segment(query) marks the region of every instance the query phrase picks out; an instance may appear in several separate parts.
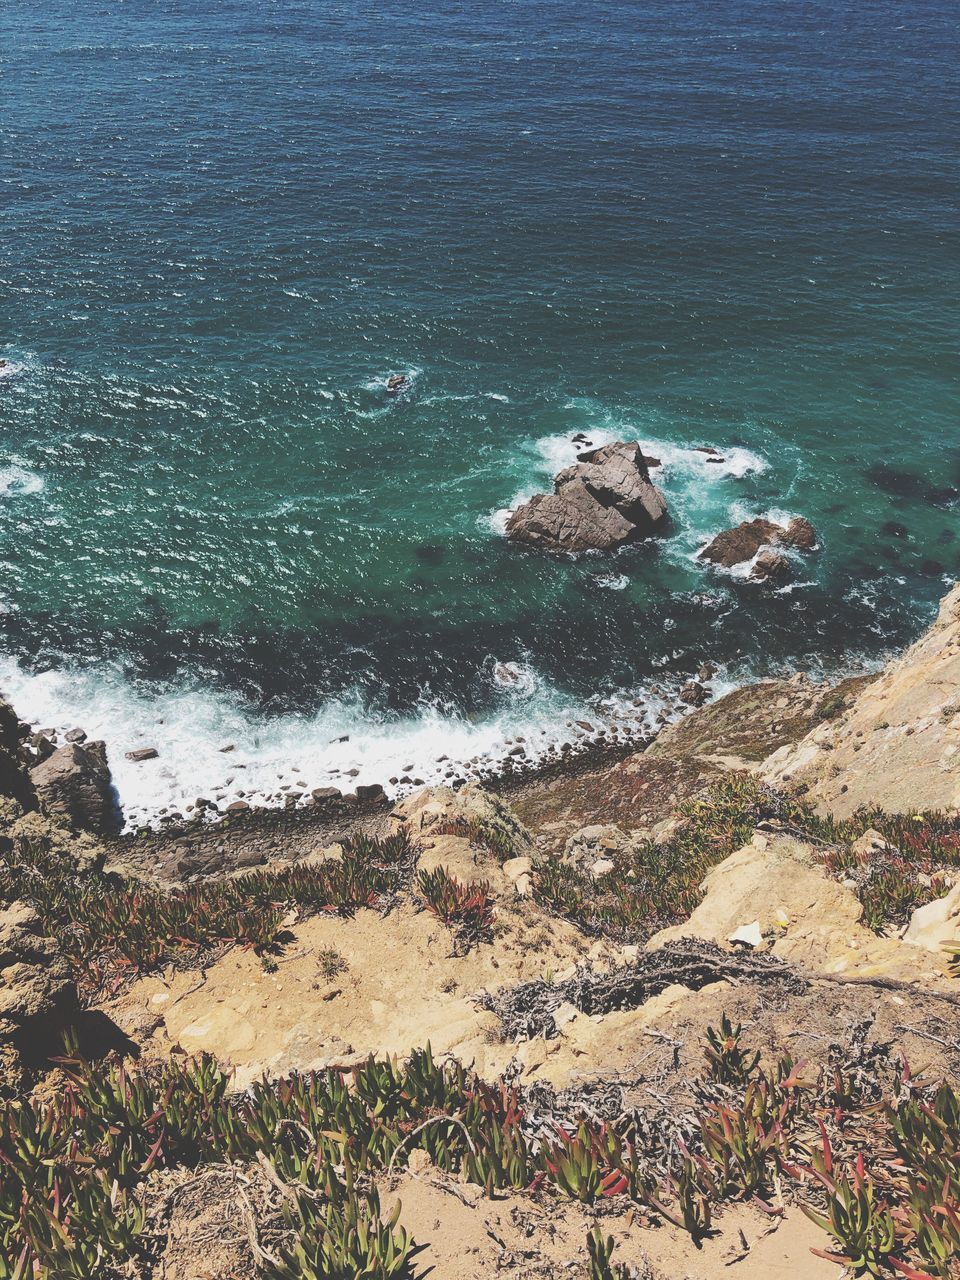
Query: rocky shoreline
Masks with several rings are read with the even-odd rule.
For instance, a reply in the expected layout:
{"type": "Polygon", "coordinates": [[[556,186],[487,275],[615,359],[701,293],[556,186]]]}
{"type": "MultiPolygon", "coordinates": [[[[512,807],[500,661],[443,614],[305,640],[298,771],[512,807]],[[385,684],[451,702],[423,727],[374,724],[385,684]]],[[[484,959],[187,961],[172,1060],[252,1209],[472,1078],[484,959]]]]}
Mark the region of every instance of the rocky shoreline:
{"type": "MultiPolygon", "coordinates": [[[[298,764],[281,765],[273,788],[259,788],[247,781],[248,756],[242,740],[222,746],[224,781],[186,804],[169,803],[144,823],[137,808],[121,809],[109,766],[107,744],[89,740],[82,727],[56,730],[19,720],[13,707],[3,702],[6,750],[21,789],[41,796],[50,810],[72,824],[110,838],[146,829],[175,832],[182,827],[210,826],[265,811],[324,814],[363,814],[427,785],[446,785],[455,789],[472,781],[499,788],[515,777],[561,773],[572,763],[641,750],[664,726],[706,702],[721,689],[716,667],[707,661],[691,676],[655,685],[646,696],[589,710],[590,719],[570,719],[556,728],[504,737],[498,745],[470,758],[453,758],[445,754],[397,769],[387,777],[360,782],[360,767],[330,769],[313,781],[298,764]]],[[[165,754],[152,746],[126,752],[127,768],[150,770],[163,767],[165,754]]],[[[356,758],[362,766],[362,746],[356,758]]]]}
{"type": "MultiPolygon", "coordinates": [[[[0,860],[6,895],[0,926],[0,1089],[69,1141],[57,1167],[76,1179],[75,1132],[94,1161],[104,1159],[101,1120],[119,1131],[116,1084],[122,1071],[136,1101],[162,1081],[126,1129],[136,1134],[169,1112],[170,1130],[146,1133],[136,1163],[116,1161],[108,1176],[136,1167],[144,1224],[122,1240],[130,1275],[187,1275],[185,1257],[215,1280],[255,1274],[258,1240],[287,1240],[277,1218],[277,1117],[315,1144],[305,1117],[336,1150],[317,1145],[315,1159],[336,1170],[352,1144],[370,1140],[367,1111],[331,1130],[332,1112],[305,1113],[290,1082],[326,1080],[386,1083],[375,1104],[395,1106],[397,1071],[408,1072],[402,1097],[429,1099],[406,1126],[410,1141],[448,1112],[457,1126],[471,1120],[460,1064],[471,1064],[468,1095],[516,1100],[536,1132],[601,1135],[608,1160],[641,1157],[669,1199],[640,1221],[626,1181],[611,1184],[603,1222],[647,1280],[728,1275],[826,1277],[819,1231],[795,1235],[812,1195],[790,1153],[815,1150],[827,1132],[846,1167],[857,1156],[899,1205],[932,1182],[924,1164],[904,1191],[904,1169],[877,1126],[882,1098],[902,1108],[905,1082],[945,1108],[956,1150],[960,925],[960,585],[922,638],[879,673],[826,685],[798,676],[749,684],[695,708],[643,744],[606,739],[533,772],[514,762],[492,784],[421,788],[391,806],[384,795],[324,796],[309,808],[243,809],[133,837],[96,837],[63,815],[30,782],[53,761],[102,756],[77,734],[32,769],[13,709],[0,708],[0,860]],[[785,1148],[761,1169],[766,1196],[783,1203],[776,1258],[761,1258],[771,1221],[716,1179],[728,1155],[705,1146],[693,1170],[703,1217],[684,1222],[669,1154],[721,1115],[746,1115],[752,1100],[797,1079],[798,1107],[779,1110],[785,1148]],[[266,1151],[170,1147],[153,1170],[149,1153],[196,1131],[264,1134],[266,1151]],[[236,1177],[252,1195],[249,1238],[234,1230],[236,1177]],[[97,1126],[79,1127],[75,1088],[83,1093],[97,1126]],[[736,1081],[714,1079],[703,1061],[738,1067],[736,1081]],[[86,1058],[63,1073],[63,1036],[86,1058]],[[204,1089],[199,1130],[185,1106],[204,1089]],[[751,1057],[738,1056],[742,1029],[750,1032],[751,1057]]],[[[488,1172],[446,1168],[457,1151],[430,1142],[373,1175],[443,1276],[463,1280],[500,1272],[517,1280],[560,1273],[548,1257],[556,1223],[572,1212],[580,1238],[596,1221],[549,1152],[534,1196],[528,1169],[487,1198],[488,1172]],[[495,1245],[459,1268],[463,1233],[482,1226],[492,1214],[495,1245]],[[504,1237],[517,1264],[502,1266],[504,1237]],[[495,1216],[512,1196],[510,1222],[495,1216]]],[[[92,1232],[112,1230],[117,1213],[110,1195],[92,1232]]]]}
{"type": "MultiPolygon", "coordinates": [[[[221,809],[210,803],[187,815],[170,816],[156,826],[123,833],[101,742],[88,742],[82,730],[70,731],[70,741],[58,746],[17,719],[9,704],[0,703],[0,721],[5,727],[0,746],[9,779],[16,778],[19,801],[29,809],[39,807],[74,829],[96,835],[106,851],[106,866],[171,883],[308,856],[358,831],[378,838],[390,830],[388,816],[394,805],[426,785],[419,779],[399,787],[371,784],[347,793],[333,787],[319,787],[292,797],[293,803],[266,805],[230,802],[221,809]],[[32,759],[38,736],[43,740],[41,764],[32,759]]],[[[670,717],[664,713],[654,732],[640,724],[634,733],[625,726],[569,722],[579,737],[540,758],[518,751],[444,783],[454,791],[472,782],[517,804],[557,789],[584,787],[592,777],[604,778],[623,761],[663,753],[706,726],[709,735],[757,739],[743,749],[747,755],[767,754],[815,724],[830,719],[844,704],[848,691],[873,677],[856,677],[833,684],[814,684],[803,676],[749,684],[711,701],[714,669],[707,663],[676,692],[670,717]]]]}

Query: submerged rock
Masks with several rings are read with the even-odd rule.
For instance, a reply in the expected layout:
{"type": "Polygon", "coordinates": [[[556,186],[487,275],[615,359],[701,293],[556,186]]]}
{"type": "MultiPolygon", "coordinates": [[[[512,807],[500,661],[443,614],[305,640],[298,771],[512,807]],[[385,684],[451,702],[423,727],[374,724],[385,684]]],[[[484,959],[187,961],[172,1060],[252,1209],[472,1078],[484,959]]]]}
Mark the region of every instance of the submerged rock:
{"type": "Polygon", "coordinates": [[[31,779],[45,811],[64,820],[73,827],[103,835],[113,835],[120,829],[104,741],[96,741],[83,744],[69,743],[59,748],[46,760],[31,771],[31,779]]]}
{"type": "Polygon", "coordinates": [[[506,534],[512,541],[546,550],[573,552],[589,550],[610,550],[653,533],[666,520],[668,509],[662,493],[650,480],[648,468],[638,443],[616,442],[580,455],[580,461],[556,475],[554,493],[536,495],[512,513],[506,524],[506,534]]]}

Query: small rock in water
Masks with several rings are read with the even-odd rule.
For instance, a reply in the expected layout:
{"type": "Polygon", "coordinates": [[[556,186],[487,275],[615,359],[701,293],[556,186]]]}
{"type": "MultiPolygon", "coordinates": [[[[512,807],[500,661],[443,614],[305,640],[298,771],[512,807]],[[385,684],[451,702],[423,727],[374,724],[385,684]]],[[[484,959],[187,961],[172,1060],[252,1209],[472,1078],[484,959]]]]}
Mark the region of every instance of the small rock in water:
{"type": "Polygon", "coordinates": [[[408,377],[403,374],[395,374],[388,377],[386,384],[387,391],[391,394],[396,394],[407,386],[409,381],[408,377]]]}
{"type": "Polygon", "coordinates": [[[231,752],[235,750],[235,744],[229,743],[219,748],[219,751],[223,753],[227,753],[231,752]]]}
{"type": "Polygon", "coordinates": [[[758,581],[769,582],[775,585],[780,585],[789,582],[793,576],[793,571],[790,562],[782,555],[773,551],[763,551],[757,557],[751,570],[751,578],[758,581]]]}
{"type": "Polygon", "coordinates": [[[85,741],[87,737],[86,732],[80,728],[74,728],[67,732],[64,736],[65,741],[70,742],[81,743],[85,741]]]}
{"type": "Polygon", "coordinates": [[[142,762],[157,758],[160,752],[154,747],[144,747],[126,752],[126,758],[133,762],[142,762]]]}

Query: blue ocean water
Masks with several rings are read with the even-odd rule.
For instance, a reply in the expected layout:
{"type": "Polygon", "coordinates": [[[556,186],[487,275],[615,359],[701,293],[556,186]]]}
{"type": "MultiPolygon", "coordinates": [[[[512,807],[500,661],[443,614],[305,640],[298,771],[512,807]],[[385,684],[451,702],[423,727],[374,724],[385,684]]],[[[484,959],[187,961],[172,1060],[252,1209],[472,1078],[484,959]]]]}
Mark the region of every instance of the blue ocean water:
{"type": "Polygon", "coordinates": [[[516,733],[553,742],[584,709],[656,708],[706,658],[720,663],[726,681],[798,666],[835,670],[873,661],[919,632],[960,565],[957,394],[960,278],[959,13],[947,0],[629,2],[324,3],[318,0],[17,1],[0,9],[0,191],[0,569],[0,682],[32,719],[84,725],[107,736],[132,821],[186,798],[199,782],[230,791],[216,746],[234,736],[260,791],[295,762],[314,786],[356,769],[371,779],[497,750],[516,733]],[[555,561],[513,550],[501,536],[502,511],[573,457],[575,433],[645,440],[674,515],[670,536],[607,558],[555,561]],[[770,511],[806,514],[823,544],[787,592],[769,592],[697,565],[696,547],[733,520],[770,511]],[[147,776],[122,764],[123,748],[146,737],[161,743],[163,765],[147,776]],[[410,376],[409,391],[390,399],[383,382],[394,371],[410,376]],[[715,446],[727,462],[710,467],[694,448],[715,446]]]}

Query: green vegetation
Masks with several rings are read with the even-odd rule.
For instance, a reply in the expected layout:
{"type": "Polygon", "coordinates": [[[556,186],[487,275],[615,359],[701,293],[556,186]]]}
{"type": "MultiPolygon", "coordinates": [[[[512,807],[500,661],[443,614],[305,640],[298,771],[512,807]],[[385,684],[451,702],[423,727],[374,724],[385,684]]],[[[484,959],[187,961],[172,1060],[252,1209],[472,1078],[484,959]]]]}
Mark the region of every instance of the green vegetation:
{"type": "Polygon", "coordinates": [[[434,870],[419,872],[417,886],[428,910],[444,923],[455,927],[460,937],[470,943],[490,938],[494,919],[493,901],[489,893],[489,884],[485,881],[463,884],[441,866],[434,870]]]}
{"type": "Polygon", "coordinates": [[[486,849],[501,863],[518,855],[515,843],[507,831],[496,824],[459,817],[431,829],[431,834],[442,835],[451,835],[470,840],[474,844],[486,849]]]}
{"type": "Polygon", "coordinates": [[[960,817],[934,812],[912,815],[889,815],[878,809],[862,809],[846,820],[819,817],[802,799],[786,795],[743,775],[715,783],[696,799],[678,806],[681,826],[675,837],[663,843],[642,842],[625,853],[611,853],[612,869],[596,879],[552,856],[539,871],[535,890],[538,901],[549,910],[574,922],[586,932],[628,941],[642,941],[660,928],[685,921],[701,899],[701,882],[708,871],[748,841],[757,825],[791,834],[818,847],[827,870],[838,879],[852,880],[864,910],[864,923],[876,932],[905,924],[915,908],[944,895],[960,867],[960,817]],[[856,852],[851,846],[871,828],[881,836],[889,848],[856,852]]]}
{"type": "Polygon", "coordinates": [[[96,872],[80,873],[42,842],[18,841],[0,860],[0,901],[26,900],[37,910],[45,928],[74,966],[81,988],[91,992],[126,974],[146,972],[164,962],[193,963],[216,947],[233,943],[254,948],[259,954],[277,949],[282,939],[284,917],[291,908],[302,914],[333,911],[347,916],[364,907],[371,907],[398,887],[411,852],[409,837],[403,833],[378,842],[362,836],[343,845],[343,858],[308,864],[293,863],[278,871],[258,871],[230,878],[211,879],[170,891],[96,872]]]}
{"type": "MultiPolygon", "coordinates": [[[[879,1104],[865,1096],[862,1058],[838,1084],[836,1061],[810,1074],[787,1057],[764,1069],[754,1053],[736,1048],[738,1084],[719,1082],[714,1035],[708,1039],[706,1067],[694,1129],[684,1141],[668,1125],[640,1147],[630,1115],[613,1124],[573,1116],[544,1123],[514,1083],[487,1083],[455,1063],[437,1065],[427,1047],[405,1062],[372,1058],[354,1070],[298,1074],[230,1094],[228,1077],[209,1056],[136,1071],[115,1060],[94,1066],[77,1058],[63,1062],[63,1086],[44,1098],[7,1102],[0,1111],[0,1277],[9,1280],[111,1277],[123,1259],[148,1272],[155,1243],[141,1193],[154,1171],[219,1164],[241,1170],[265,1158],[284,1194],[270,1224],[274,1247],[260,1258],[261,1274],[272,1280],[407,1278],[416,1247],[401,1225],[401,1207],[382,1215],[374,1178],[406,1163],[412,1149],[424,1149],[437,1169],[481,1186],[489,1196],[506,1187],[572,1197],[586,1206],[619,1200],[642,1208],[650,1220],[668,1219],[700,1238],[712,1230],[717,1206],[731,1199],[759,1202],[776,1216],[783,1193],[797,1198],[834,1241],[833,1256],[872,1276],[912,1275],[947,1280],[960,1257],[960,1097],[947,1083],[932,1088],[900,1068],[891,1097],[879,1104]]],[[[619,1280],[625,1272],[611,1267],[612,1242],[595,1230],[588,1241],[591,1275],[619,1280]]]]}

